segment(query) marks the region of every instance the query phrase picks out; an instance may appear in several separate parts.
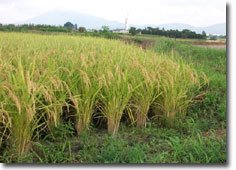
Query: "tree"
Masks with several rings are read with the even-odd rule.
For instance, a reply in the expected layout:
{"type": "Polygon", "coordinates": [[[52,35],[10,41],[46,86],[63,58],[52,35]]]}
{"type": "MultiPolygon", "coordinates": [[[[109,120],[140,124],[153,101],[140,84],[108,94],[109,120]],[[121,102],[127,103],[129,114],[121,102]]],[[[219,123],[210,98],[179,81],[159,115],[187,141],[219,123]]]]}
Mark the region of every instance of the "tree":
{"type": "Polygon", "coordinates": [[[74,27],[74,25],[70,22],[66,22],[64,25],[65,28],[72,30],[74,27]]]}
{"type": "Polygon", "coordinates": [[[137,31],[135,27],[131,27],[129,31],[129,34],[130,32],[132,36],[133,34],[133,36],[137,34],[137,31]]]}
{"type": "Polygon", "coordinates": [[[104,33],[108,33],[109,31],[109,27],[105,25],[103,26],[102,27],[102,32],[104,33]]]}
{"type": "Polygon", "coordinates": [[[202,31],[202,38],[205,39],[206,39],[207,35],[206,37],[206,32],[204,31],[202,31]]]}
{"type": "Polygon", "coordinates": [[[78,31],[79,29],[79,32],[84,33],[82,32],[86,32],[86,28],[84,27],[79,27],[78,31]]]}
{"type": "Polygon", "coordinates": [[[137,29],[136,33],[139,34],[143,33],[142,32],[142,29],[138,28],[140,29],[137,29]]]}

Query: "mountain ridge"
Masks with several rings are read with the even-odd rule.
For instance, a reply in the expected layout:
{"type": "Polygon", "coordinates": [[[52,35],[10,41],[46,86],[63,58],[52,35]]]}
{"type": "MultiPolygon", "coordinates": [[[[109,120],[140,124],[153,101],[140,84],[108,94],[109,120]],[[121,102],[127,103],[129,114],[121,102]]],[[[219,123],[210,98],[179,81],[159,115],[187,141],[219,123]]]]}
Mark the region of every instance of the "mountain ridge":
{"type": "MultiPolygon", "coordinates": [[[[71,11],[64,11],[54,10],[38,16],[32,18],[18,23],[16,24],[37,24],[58,25],[63,25],[68,21],[72,22],[73,24],[77,24],[79,28],[79,26],[83,26],[87,28],[94,29],[102,29],[100,28],[104,25],[108,25],[111,29],[120,29],[125,28],[125,24],[117,21],[113,21],[87,14],[71,11]]],[[[156,25],[152,24],[142,25],[135,25],[131,24],[130,26],[134,26],[138,28],[144,28],[149,26],[154,27],[159,27],[160,29],[165,28],[166,30],[175,29],[179,30],[180,31],[184,29],[188,29],[197,33],[202,33],[204,30],[207,34],[211,34],[226,35],[226,23],[220,23],[212,25],[205,27],[196,27],[188,24],[180,23],[170,23],[168,24],[164,24],[156,25]]]]}

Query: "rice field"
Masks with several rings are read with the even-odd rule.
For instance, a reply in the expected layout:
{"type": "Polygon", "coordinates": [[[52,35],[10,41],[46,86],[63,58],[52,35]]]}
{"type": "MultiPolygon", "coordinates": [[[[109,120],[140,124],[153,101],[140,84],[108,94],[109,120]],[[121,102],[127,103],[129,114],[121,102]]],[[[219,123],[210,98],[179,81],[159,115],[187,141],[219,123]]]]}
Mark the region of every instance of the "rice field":
{"type": "Polygon", "coordinates": [[[91,126],[93,126],[92,119],[97,118],[103,123],[109,135],[116,136],[119,132],[121,120],[124,116],[130,127],[137,126],[137,128],[145,128],[148,122],[160,123],[166,126],[171,126],[177,119],[183,119],[186,115],[187,109],[194,103],[201,99],[205,94],[205,90],[208,85],[208,80],[204,73],[195,70],[192,65],[186,63],[182,60],[169,57],[164,54],[158,54],[152,51],[142,49],[133,45],[129,45],[117,40],[111,40],[100,38],[63,35],[42,35],[27,33],[0,33],[0,153],[7,151],[16,157],[23,156],[31,150],[33,142],[40,140],[42,137],[51,133],[53,128],[58,127],[66,122],[71,122],[79,141],[82,133],[89,133],[91,126]],[[152,117],[147,116],[151,111],[152,117]]]}

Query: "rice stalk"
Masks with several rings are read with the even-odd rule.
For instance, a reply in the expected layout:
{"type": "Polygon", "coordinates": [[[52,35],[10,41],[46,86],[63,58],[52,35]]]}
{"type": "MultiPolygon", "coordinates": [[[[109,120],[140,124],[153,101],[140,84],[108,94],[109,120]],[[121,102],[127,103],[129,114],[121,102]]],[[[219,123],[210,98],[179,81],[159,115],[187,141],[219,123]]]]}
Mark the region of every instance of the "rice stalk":
{"type": "Polygon", "coordinates": [[[129,78],[128,77],[127,72],[123,72],[119,65],[116,65],[114,69],[113,70],[109,70],[104,74],[102,79],[101,80],[103,85],[100,94],[99,98],[102,104],[102,112],[107,119],[108,125],[108,133],[112,134],[112,135],[116,134],[119,128],[120,120],[123,113],[123,112],[127,106],[130,99],[133,91],[132,86],[129,82],[129,78]]]}

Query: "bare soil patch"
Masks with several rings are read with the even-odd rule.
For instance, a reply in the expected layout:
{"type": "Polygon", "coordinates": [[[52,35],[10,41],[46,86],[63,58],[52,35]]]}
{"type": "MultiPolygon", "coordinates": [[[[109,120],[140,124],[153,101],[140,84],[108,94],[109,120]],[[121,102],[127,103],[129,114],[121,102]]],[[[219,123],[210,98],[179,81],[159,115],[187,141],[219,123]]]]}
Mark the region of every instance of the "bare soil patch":
{"type": "Polygon", "coordinates": [[[192,41],[191,44],[195,46],[201,47],[216,48],[221,49],[226,48],[226,42],[224,41],[216,41],[208,40],[206,41],[192,41]]]}

